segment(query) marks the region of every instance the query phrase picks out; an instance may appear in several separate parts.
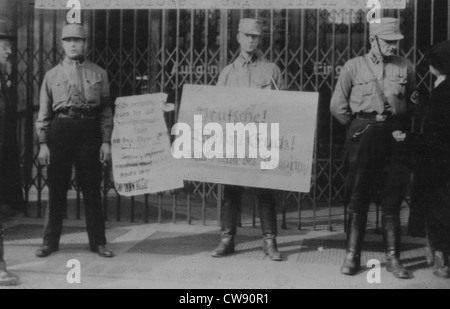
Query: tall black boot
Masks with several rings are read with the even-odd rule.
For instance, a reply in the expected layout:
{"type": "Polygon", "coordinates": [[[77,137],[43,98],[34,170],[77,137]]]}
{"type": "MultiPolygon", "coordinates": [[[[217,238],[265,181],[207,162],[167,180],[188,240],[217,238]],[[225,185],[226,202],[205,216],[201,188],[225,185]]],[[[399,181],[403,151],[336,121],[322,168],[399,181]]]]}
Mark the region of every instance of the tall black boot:
{"type": "Polygon", "coordinates": [[[359,214],[355,213],[351,213],[349,219],[347,237],[347,253],[343,264],[341,267],[341,273],[347,275],[353,276],[353,275],[357,274],[361,267],[361,255],[362,245],[364,238],[366,229],[367,217],[367,213],[359,214]]]}
{"type": "Polygon", "coordinates": [[[400,217],[399,215],[383,214],[382,221],[383,236],[387,251],[386,252],[386,263],[387,271],[392,273],[396,278],[403,279],[409,279],[411,274],[405,269],[400,261],[400,250],[401,236],[400,217]]]}
{"type": "Polygon", "coordinates": [[[19,278],[16,276],[12,274],[7,271],[6,264],[4,260],[4,254],[3,235],[3,231],[0,225],[0,286],[9,286],[18,285],[19,283],[19,278]]]}
{"type": "Polygon", "coordinates": [[[436,242],[433,231],[430,229],[430,225],[427,221],[426,227],[426,231],[427,249],[427,255],[426,257],[427,265],[431,267],[435,265],[436,242]]]}
{"type": "Polygon", "coordinates": [[[226,256],[235,252],[235,248],[234,239],[236,234],[239,210],[239,205],[229,200],[225,200],[223,204],[222,211],[222,236],[221,241],[218,247],[212,252],[212,257],[222,257],[226,256]]]}
{"type": "Polygon", "coordinates": [[[427,262],[429,263],[429,266],[433,267],[433,274],[438,277],[446,279],[450,278],[450,273],[448,256],[446,252],[446,245],[448,240],[445,234],[445,230],[430,215],[427,219],[427,237],[429,252],[432,257],[431,259],[427,258],[427,262]]]}
{"type": "Polygon", "coordinates": [[[279,253],[276,240],[277,232],[277,223],[276,210],[274,198],[262,196],[259,200],[259,212],[261,225],[263,236],[263,250],[266,255],[273,261],[282,261],[282,257],[280,251],[279,253]]]}

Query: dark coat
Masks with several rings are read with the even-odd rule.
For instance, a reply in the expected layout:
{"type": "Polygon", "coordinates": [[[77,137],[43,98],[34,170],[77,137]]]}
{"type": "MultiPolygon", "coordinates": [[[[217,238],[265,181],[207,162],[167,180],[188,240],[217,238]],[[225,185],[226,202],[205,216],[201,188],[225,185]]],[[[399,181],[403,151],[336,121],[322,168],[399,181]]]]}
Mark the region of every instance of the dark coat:
{"type": "Polygon", "coordinates": [[[435,222],[441,224],[450,226],[450,79],[448,78],[435,88],[432,93],[427,112],[423,125],[423,134],[411,133],[407,134],[406,144],[415,157],[417,164],[415,171],[409,228],[408,233],[412,236],[425,236],[425,218],[429,214],[435,222]]]}
{"type": "Polygon", "coordinates": [[[0,148],[0,203],[7,204],[16,210],[19,211],[23,210],[24,204],[23,192],[20,179],[19,159],[19,155],[17,139],[17,127],[16,106],[12,101],[3,75],[0,70],[0,148]]]}

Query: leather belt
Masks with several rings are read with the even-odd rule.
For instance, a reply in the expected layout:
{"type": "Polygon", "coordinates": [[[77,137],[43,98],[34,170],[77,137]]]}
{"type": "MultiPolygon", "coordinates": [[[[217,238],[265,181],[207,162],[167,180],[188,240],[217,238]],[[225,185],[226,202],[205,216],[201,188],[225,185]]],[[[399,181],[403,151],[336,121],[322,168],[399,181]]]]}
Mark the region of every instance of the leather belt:
{"type": "Polygon", "coordinates": [[[386,122],[392,119],[392,116],[387,115],[383,115],[372,113],[360,113],[354,115],[354,119],[361,120],[367,120],[377,122],[386,122]]]}
{"type": "Polygon", "coordinates": [[[78,119],[94,119],[96,118],[96,114],[95,113],[91,111],[87,111],[75,110],[69,109],[71,110],[66,110],[58,112],[57,115],[58,118],[78,119]]]}

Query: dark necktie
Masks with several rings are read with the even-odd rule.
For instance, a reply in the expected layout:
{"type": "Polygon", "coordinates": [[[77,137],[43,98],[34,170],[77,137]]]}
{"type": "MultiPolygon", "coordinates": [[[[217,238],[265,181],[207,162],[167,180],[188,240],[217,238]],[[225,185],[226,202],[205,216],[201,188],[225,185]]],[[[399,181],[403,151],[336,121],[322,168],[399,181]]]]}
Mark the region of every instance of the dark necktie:
{"type": "Polygon", "coordinates": [[[84,90],[82,76],[82,71],[78,62],[79,61],[72,61],[72,63],[68,66],[70,66],[69,73],[69,82],[71,90],[71,98],[73,103],[77,105],[81,105],[84,104],[85,100],[84,95],[84,90]]]}

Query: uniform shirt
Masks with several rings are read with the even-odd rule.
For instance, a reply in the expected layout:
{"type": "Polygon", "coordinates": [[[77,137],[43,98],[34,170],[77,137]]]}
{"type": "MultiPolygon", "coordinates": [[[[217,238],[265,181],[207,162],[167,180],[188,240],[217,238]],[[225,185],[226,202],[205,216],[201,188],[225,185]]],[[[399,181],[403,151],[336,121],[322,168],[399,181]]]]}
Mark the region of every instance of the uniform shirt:
{"type": "Polygon", "coordinates": [[[73,109],[81,111],[90,111],[95,112],[98,116],[97,118],[100,124],[103,143],[110,143],[113,124],[108,76],[105,70],[87,60],[82,63],[74,60],[71,60],[66,57],[64,61],[46,73],[41,89],[40,96],[40,108],[36,125],[38,137],[40,143],[47,143],[51,122],[56,113],[73,109]]]}
{"type": "Polygon", "coordinates": [[[385,112],[385,108],[383,100],[377,91],[375,80],[378,79],[382,89],[389,104],[392,114],[400,116],[405,115],[407,111],[407,102],[415,89],[415,73],[413,65],[409,59],[397,56],[393,56],[388,63],[384,63],[382,58],[377,58],[376,54],[370,53],[366,55],[349,60],[344,66],[331,101],[330,110],[334,117],[342,124],[346,125],[350,122],[352,114],[365,113],[377,113],[381,115],[385,112]],[[373,70],[374,76],[371,74],[363,57],[366,57],[373,70]]]}
{"type": "Polygon", "coordinates": [[[281,88],[282,84],[281,72],[277,65],[255,54],[250,58],[246,58],[241,54],[234,62],[223,69],[218,80],[217,86],[238,87],[247,88],[272,89],[281,88]]]}

